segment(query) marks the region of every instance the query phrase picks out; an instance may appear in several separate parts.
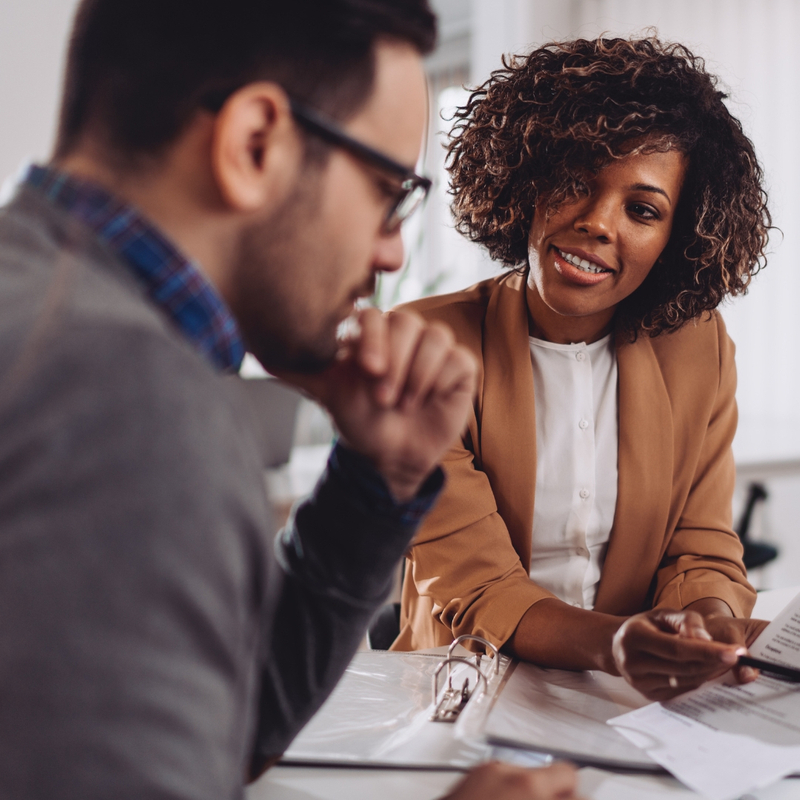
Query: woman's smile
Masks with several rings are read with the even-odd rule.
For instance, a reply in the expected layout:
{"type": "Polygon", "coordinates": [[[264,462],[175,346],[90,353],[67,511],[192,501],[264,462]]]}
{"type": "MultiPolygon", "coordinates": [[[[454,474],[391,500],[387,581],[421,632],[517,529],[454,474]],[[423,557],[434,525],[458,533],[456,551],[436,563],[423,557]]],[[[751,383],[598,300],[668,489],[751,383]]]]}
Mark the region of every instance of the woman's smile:
{"type": "Polygon", "coordinates": [[[559,248],[553,247],[555,268],[565,279],[578,285],[591,286],[606,280],[613,274],[611,270],[600,266],[596,261],[568,253],[559,248]]]}

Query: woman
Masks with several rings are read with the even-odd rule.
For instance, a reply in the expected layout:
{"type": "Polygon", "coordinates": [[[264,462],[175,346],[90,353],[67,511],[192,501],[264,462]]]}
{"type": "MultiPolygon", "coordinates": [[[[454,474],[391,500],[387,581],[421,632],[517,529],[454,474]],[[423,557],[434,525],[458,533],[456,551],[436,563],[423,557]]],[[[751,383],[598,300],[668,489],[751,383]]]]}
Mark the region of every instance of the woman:
{"type": "MultiPolygon", "coordinates": [[[[741,294],[763,261],[770,220],[753,147],[725,106],[715,79],[685,47],[650,38],[581,40],[545,46],[497,71],[459,110],[448,154],[457,227],[512,271],[459,293],[412,304],[421,315],[447,323],[481,362],[480,387],[469,429],[447,460],[448,488],[414,543],[406,573],[398,650],[442,645],[463,633],[477,633],[520,658],[553,667],[620,672],[651,699],[670,697],[730,668],[761,625],[747,620],[755,599],[741,560],[741,546],[730,525],[734,470],[731,448],[736,422],[734,348],[715,309],[726,296],[741,294]]],[[[742,681],[756,676],[746,668],[737,671],[742,681]]]]}

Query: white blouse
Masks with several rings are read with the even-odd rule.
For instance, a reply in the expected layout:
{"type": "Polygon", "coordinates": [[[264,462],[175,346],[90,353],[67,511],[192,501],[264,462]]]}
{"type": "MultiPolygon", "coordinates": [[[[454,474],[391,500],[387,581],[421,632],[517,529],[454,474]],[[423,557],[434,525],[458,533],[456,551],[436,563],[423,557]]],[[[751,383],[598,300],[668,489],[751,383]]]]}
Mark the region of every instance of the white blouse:
{"type": "Polygon", "coordinates": [[[613,339],[610,335],[592,344],[557,344],[530,337],[535,397],[537,467],[530,576],[537,583],[572,605],[588,609],[593,607],[616,507],[618,464],[618,431],[617,360],[613,339]]]}

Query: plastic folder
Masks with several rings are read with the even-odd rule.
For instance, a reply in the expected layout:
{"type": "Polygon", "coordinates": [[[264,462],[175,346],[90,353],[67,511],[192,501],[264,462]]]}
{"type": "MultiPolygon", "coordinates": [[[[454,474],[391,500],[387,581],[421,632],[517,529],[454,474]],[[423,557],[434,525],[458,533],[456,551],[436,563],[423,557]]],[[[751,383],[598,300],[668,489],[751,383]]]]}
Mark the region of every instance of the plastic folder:
{"type": "MultiPolygon", "coordinates": [[[[310,766],[328,766],[337,765],[421,769],[466,769],[490,758],[491,751],[481,736],[469,734],[469,729],[481,730],[490,699],[494,696],[504,674],[490,658],[483,657],[480,667],[487,684],[478,689],[475,671],[462,663],[455,663],[450,676],[441,674],[440,689],[434,703],[432,683],[443,659],[441,654],[402,653],[376,651],[357,653],[335,691],[286,752],[281,763],[310,766]],[[471,687],[470,696],[454,724],[431,720],[450,682],[458,694],[467,680],[471,687]]],[[[503,670],[508,666],[509,660],[501,657],[503,670]]]]}
{"type": "Polygon", "coordinates": [[[479,691],[474,672],[457,662],[448,680],[442,672],[435,701],[432,686],[437,669],[441,672],[442,654],[379,652],[358,653],[335,692],[290,747],[283,759],[284,764],[327,766],[333,765],[420,769],[466,769],[498,755],[498,748],[504,749],[503,760],[520,760],[508,752],[513,749],[523,759],[540,754],[539,764],[547,760],[542,754],[573,761],[577,764],[624,771],[652,773],[664,772],[649,756],[607,725],[605,721],[648,702],[621,679],[599,673],[541,669],[529,664],[514,663],[501,655],[497,661],[483,656],[479,666],[486,679],[485,691],[479,691]],[[434,722],[431,718],[452,683],[456,694],[466,680],[472,679],[473,692],[454,724],[434,722]]]}

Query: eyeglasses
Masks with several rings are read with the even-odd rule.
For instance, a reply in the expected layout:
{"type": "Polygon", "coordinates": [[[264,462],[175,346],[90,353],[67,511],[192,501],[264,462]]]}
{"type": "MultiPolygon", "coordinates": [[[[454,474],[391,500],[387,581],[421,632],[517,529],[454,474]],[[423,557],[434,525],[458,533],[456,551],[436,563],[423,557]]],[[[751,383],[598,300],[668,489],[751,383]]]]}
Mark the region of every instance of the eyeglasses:
{"type": "Polygon", "coordinates": [[[291,111],[297,121],[309,131],[330,143],[346,150],[354,156],[364,162],[394,175],[400,179],[397,195],[384,221],[383,230],[385,234],[394,234],[403,222],[422,204],[432,185],[431,180],[418,174],[381,152],[349,136],[334,122],[316,111],[293,99],[290,100],[291,111]]]}

